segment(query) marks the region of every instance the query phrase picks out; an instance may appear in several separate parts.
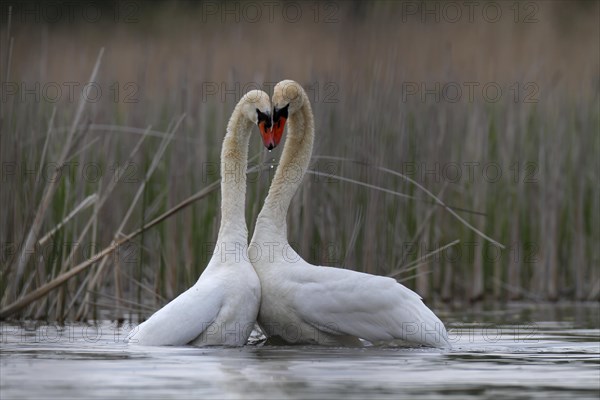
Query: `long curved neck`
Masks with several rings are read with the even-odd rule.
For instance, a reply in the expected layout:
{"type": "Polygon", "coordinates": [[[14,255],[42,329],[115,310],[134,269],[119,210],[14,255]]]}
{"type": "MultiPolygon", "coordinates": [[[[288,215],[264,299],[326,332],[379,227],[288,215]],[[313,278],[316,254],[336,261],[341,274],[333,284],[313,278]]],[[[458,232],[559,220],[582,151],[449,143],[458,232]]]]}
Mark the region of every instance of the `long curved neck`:
{"type": "Polygon", "coordinates": [[[249,140],[253,125],[251,121],[243,117],[240,107],[236,107],[229,121],[221,152],[221,218],[218,241],[235,241],[247,246],[247,226],[245,216],[246,172],[247,165],[249,140]]]}
{"type": "Polygon", "coordinates": [[[281,237],[287,237],[286,218],[289,206],[294,195],[301,184],[311,159],[314,137],[314,122],[313,115],[308,97],[302,92],[304,99],[302,108],[290,116],[287,123],[288,127],[286,142],[280,161],[263,207],[258,217],[256,227],[257,232],[261,232],[260,227],[267,225],[281,237]]]}

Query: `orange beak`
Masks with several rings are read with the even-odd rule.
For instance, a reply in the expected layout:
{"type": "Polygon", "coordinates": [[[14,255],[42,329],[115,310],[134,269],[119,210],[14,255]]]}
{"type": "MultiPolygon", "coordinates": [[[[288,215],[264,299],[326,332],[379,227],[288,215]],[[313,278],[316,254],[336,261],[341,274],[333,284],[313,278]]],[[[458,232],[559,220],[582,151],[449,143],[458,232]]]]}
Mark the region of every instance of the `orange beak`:
{"type": "Polygon", "coordinates": [[[288,112],[289,102],[287,105],[281,108],[274,107],[273,112],[273,129],[272,127],[273,135],[273,139],[276,147],[278,145],[283,135],[283,133],[288,116],[288,112]]]}
{"type": "Polygon", "coordinates": [[[280,116],[274,121],[272,130],[272,134],[275,146],[277,146],[282,138],[285,125],[287,119],[286,117],[282,117],[280,116]]]}
{"type": "Polygon", "coordinates": [[[270,125],[265,123],[265,121],[260,121],[258,124],[260,132],[263,142],[264,146],[269,150],[271,150],[277,146],[278,142],[274,141],[273,129],[270,125]]]}

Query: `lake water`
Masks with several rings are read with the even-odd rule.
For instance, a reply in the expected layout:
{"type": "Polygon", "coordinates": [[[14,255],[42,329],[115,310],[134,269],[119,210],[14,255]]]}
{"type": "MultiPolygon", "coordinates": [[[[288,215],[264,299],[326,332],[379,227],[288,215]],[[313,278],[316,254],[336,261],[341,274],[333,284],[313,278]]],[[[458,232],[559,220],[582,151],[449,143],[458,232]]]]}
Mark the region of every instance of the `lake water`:
{"type": "Polygon", "coordinates": [[[598,303],[582,305],[531,305],[515,304],[498,309],[457,310],[437,313],[448,326],[453,349],[449,350],[392,347],[330,348],[310,346],[269,346],[259,343],[239,348],[131,347],[123,342],[128,328],[107,321],[97,325],[69,324],[62,326],[38,322],[1,325],[0,399],[51,398],[63,399],[96,398],[161,399],[165,398],[272,399],[340,398],[349,399],[433,399],[518,399],[523,398],[598,399],[600,394],[600,311],[598,303]]]}

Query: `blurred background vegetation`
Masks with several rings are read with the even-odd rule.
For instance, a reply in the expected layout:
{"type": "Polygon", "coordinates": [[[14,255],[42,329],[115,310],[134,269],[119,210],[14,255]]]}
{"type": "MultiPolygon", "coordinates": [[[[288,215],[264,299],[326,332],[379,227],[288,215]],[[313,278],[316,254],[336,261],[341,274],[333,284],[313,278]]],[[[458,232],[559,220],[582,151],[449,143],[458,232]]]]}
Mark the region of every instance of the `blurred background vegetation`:
{"type": "MultiPolygon", "coordinates": [[[[270,93],[275,83],[288,77],[304,85],[312,101],[317,136],[312,167],[292,205],[289,217],[289,240],[307,261],[384,275],[391,274],[433,303],[444,302],[572,299],[597,301],[600,297],[600,197],[598,181],[600,145],[599,2],[480,2],[469,8],[461,2],[198,2],[133,2],[1,2],[1,23],[0,183],[1,307],[8,306],[219,179],[220,145],[231,110],[246,90],[260,88],[270,93]],[[507,247],[503,250],[473,232],[409,181],[382,168],[405,174],[438,196],[469,223],[507,247]],[[88,84],[102,47],[103,53],[92,86],[88,84]],[[461,242],[423,259],[425,255],[456,240],[461,242]],[[62,158],[66,163],[56,178],[52,174],[62,158]],[[35,233],[31,247],[25,244],[31,232],[35,233]],[[87,101],[79,102],[87,84],[87,101]]],[[[217,190],[143,233],[12,316],[56,319],[143,318],[196,282],[211,255],[218,229],[219,195],[217,190]]],[[[282,146],[268,154],[255,134],[251,141],[251,166],[264,167],[248,176],[247,218],[251,234],[282,146]]]]}

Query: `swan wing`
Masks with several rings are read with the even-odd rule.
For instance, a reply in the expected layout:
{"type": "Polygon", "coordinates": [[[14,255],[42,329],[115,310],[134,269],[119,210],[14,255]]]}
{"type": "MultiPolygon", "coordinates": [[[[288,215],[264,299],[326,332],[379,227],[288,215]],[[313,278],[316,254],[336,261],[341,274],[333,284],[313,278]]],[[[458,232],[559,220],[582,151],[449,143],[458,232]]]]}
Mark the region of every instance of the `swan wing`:
{"type": "Polygon", "coordinates": [[[151,345],[186,345],[199,336],[215,321],[223,305],[225,297],[221,282],[211,277],[202,278],[193,286],[156,312],[148,319],[131,332],[128,338],[130,344],[151,345]]]}
{"type": "Polygon", "coordinates": [[[443,324],[423,302],[419,295],[390,278],[336,268],[307,265],[296,269],[295,290],[293,305],[300,318],[313,327],[330,334],[355,336],[372,342],[400,340],[438,347],[448,346],[447,334],[443,324]]]}

